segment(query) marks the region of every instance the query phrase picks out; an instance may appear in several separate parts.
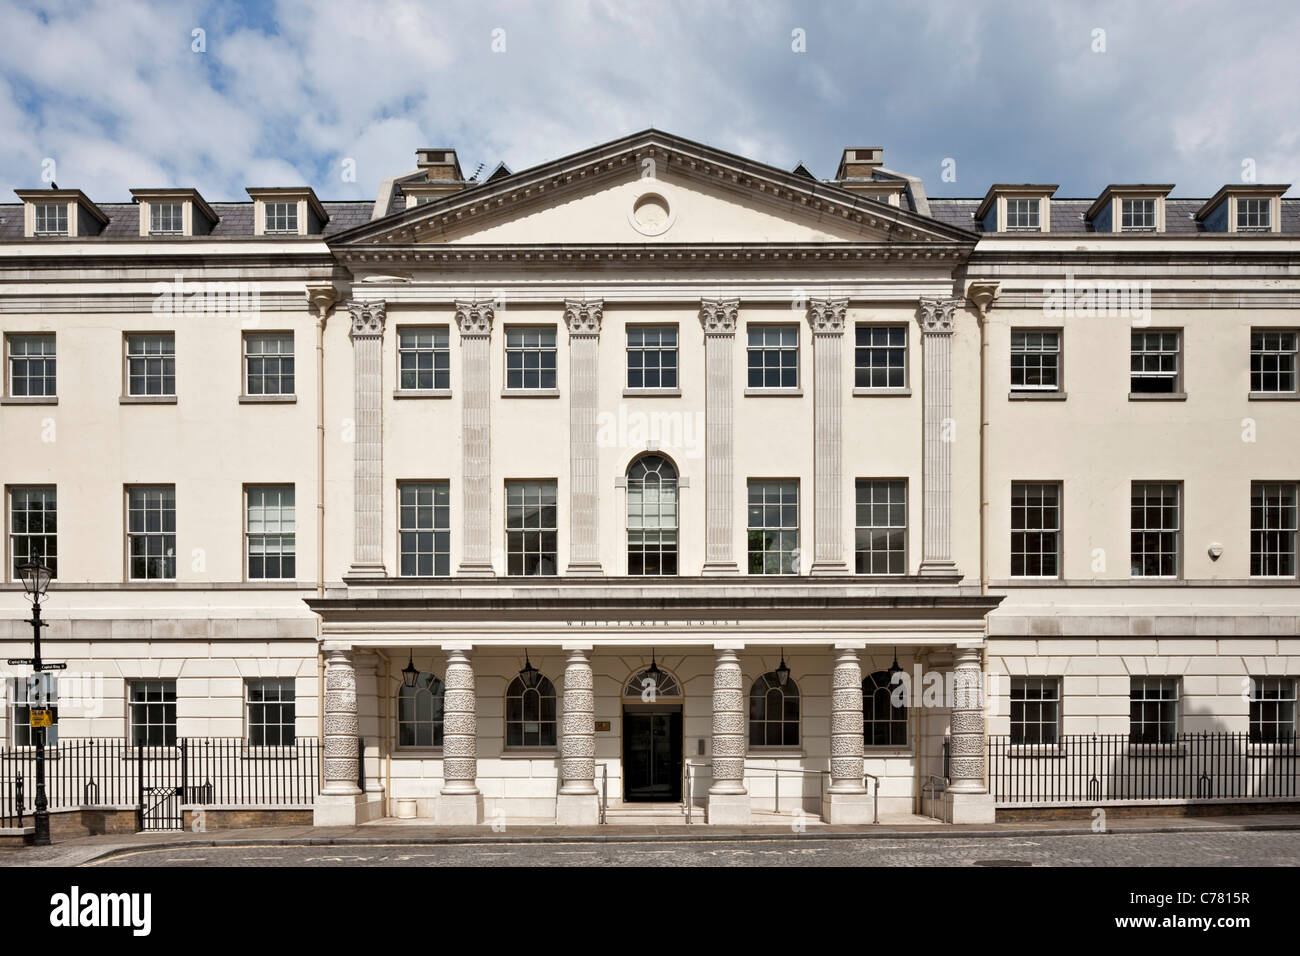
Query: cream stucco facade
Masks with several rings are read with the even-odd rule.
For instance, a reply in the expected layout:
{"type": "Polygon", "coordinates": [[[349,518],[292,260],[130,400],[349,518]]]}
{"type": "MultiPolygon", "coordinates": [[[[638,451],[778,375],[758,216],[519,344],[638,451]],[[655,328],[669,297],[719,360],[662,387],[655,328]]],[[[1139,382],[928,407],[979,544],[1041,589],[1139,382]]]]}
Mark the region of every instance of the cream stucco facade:
{"type": "MultiPolygon", "coordinates": [[[[375,204],[318,202],[310,190],[257,190],[255,203],[202,205],[219,218],[208,235],[151,236],[137,206],[104,204],[100,235],[0,235],[0,307],[7,375],[0,425],[7,526],[0,657],[25,657],[31,640],[14,566],[34,544],[13,503],[36,490],[57,513],[57,576],[45,603],[45,655],[92,679],[94,694],[60,700],[59,737],[134,737],[141,681],[173,682],[172,735],[253,739],[266,718],[249,688],[291,690],[294,734],[324,744],[317,823],[338,824],[409,813],[447,823],[587,822],[654,804],[686,805],[712,822],[745,822],[774,810],[839,824],[930,811],[954,821],[985,821],[1010,801],[992,778],[991,747],[1060,746],[1072,735],[1131,735],[1137,716],[1153,734],[1234,733],[1256,747],[1261,693],[1289,693],[1293,735],[1300,641],[1295,549],[1297,254],[1292,201],[1270,197],[1274,228],[1266,233],[1169,231],[1184,209],[1161,194],[1160,232],[1089,231],[1043,193],[1039,233],[981,231],[973,201],[926,199],[920,183],[879,167],[824,183],[651,130],[531,169],[466,184],[452,157],[387,182],[375,204]],[[629,504],[647,502],[636,465],[662,459],[676,484],[656,486],[654,534],[667,531],[675,573],[642,576],[629,546],[629,504]],[[1176,525],[1156,545],[1172,574],[1133,574],[1135,482],[1177,488],[1176,525]],[[172,489],[174,530],[161,518],[162,576],[137,580],[132,507],[141,488],[172,489]],[[251,558],[269,543],[254,504],[267,486],[292,490],[292,570],[267,578],[251,558]],[[1027,485],[1057,488],[1051,526],[1030,526],[1039,574],[1013,564],[1014,499],[1027,485]],[[1131,383],[1135,331],[1176,332],[1176,381],[1159,392],[1131,383]],[[142,332],[172,337],[175,389],[136,395],[131,360],[142,332]],[[669,330],[673,383],[637,387],[629,338],[669,330]],[[250,388],[250,348],[291,343],[293,384],[250,388]],[[44,395],[14,382],[34,335],[53,343],[58,385],[44,395]],[[1268,540],[1269,575],[1252,558],[1252,495],[1280,495],[1283,524],[1268,540]],[[1025,379],[1022,331],[1046,332],[1055,374],[1025,379]],[[865,682],[900,669],[910,706],[882,712],[865,682]],[[1251,362],[1259,334],[1292,370],[1257,390],[1251,362]],[[266,231],[269,204],[290,196],[296,233],[266,231]],[[750,508],[750,495],[794,490],[795,513],[750,508]],[[906,505],[877,524],[858,495],[888,493],[906,505]],[[403,487],[442,495],[443,510],[402,508],[403,487]],[[511,512],[511,494],[541,491],[555,506],[511,512]],[[424,551],[445,574],[410,574],[403,552],[424,551]],[[401,184],[439,187],[428,201],[409,206],[401,184]],[[895,553],[870,574],[872,534],[895,553]],[[637,683],[652,664],[667,675],[647,697],[637,683]],[[870,197],[901,182],[898,206],[870,197]],[[419,675],[415,693],[401,689],[408,660],[419,675]],[[1109,315],[1079,293],[1107,294],[1109,315]],[[1174,705],[1141,697],[1158,685],[1174,705]]],[[[5,744],[25,744],[17,666],[8,668],[5,744]]],[[[8,219],[32,225],[32,190],[8,219]]],[[[1018,187],[993,188],[1000,217],[1018,187]]],[[[1038,793],[1029,803],[1087,801],[1038,793]]]]}

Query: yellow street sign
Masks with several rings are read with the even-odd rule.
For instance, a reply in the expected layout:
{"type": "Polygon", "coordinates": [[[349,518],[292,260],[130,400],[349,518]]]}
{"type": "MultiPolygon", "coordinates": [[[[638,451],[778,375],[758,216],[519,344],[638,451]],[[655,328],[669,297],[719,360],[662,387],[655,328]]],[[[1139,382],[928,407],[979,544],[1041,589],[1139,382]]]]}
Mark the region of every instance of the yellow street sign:
{"type": "Polygon", "coordinates": [[[51,710],[46,709],[42,710],[34,709],[30,711],[30,726],[34,728],[39,727],[51,727],[53,724],[53,715],[51,710]]]}

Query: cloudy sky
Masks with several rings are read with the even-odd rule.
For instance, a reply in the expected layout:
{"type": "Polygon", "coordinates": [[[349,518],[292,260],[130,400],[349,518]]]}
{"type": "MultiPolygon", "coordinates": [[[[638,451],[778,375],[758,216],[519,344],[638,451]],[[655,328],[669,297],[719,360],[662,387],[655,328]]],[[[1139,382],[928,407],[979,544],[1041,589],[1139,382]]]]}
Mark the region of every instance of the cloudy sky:
{"type": "Polygon", "coordinates": [[[0,0],[0,173],[6,188],[42,186],[43,163],[52,158],[60,186],[82,188],[96,201],[126,201],[129,187],[197,185],[209,200],[247,199],[244,186],[311,184],[323,199],[373,198],[380,179],[412,169],[417,146],[453,146],[466,172],[504,160],[515,171],[650,126],[787,168],[802,160],[818,176],[831,177],[845,145],[883,145],[887,167],[922,176],[931,195],[981,196],[991,182],[1055,182],[1062,196],[1094,196],[1109,182],[1176,182],[1175,195],[1204,197],[1252,162],[1258,182],[1300,182],[1300,4],[1292,2],[1074,3],[887,0],[806,2],[675,0],[568,0],[493,2],[291,0],[262,4],[125,0],[34,3],[0,0]]]}

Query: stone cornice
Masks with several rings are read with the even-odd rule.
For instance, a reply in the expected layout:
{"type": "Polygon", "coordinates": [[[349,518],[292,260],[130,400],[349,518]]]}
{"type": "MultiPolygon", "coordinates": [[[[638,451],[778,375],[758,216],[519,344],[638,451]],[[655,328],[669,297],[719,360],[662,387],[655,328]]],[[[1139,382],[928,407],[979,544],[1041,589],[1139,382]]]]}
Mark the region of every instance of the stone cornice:
{"type": "Polygon", "coordinates": [[[807,313],[809,322],[814,334],[842,334],[846,326],[847,305],[849,301],[847,297],[838,298],[810,298],[807,313]]]}
{"type": "Polygon", "coordinates": [[[954,318],[957,309],[963,306],[963,300],[954,298],[946,299],[922,298],[919,303],[918,314],[918,321],[924,334],[931,335],[940,335],[951,334],[954,329],[954,318]]]}
{"type": "Polygon", "coordinates": [[[455,302],[456,319],[459,330],[462,337],[479,336],[489,336],[494,317],[494,304],[491,299],[481,300],[465,301],[459,300],[455,302]]]}
{"type": "Polygon", "coordinates": [[[571,337],[583,335],[598,336],[600,332],[603,318],[603,302],[599,299],[592,300],[565,300],[565,322],[571,337]]]}
{"type": "Polygon", "coordinates": [[[347,304],[352,318],[350,334],[352,338],[375,337],[382,337],[386,319],[386,303],[382,301],[351,301],[347,304]]]}
{"type": "Polygon", "coordinates": [[[739,298],[729,299],[705,299],[701,301],[699,315],[705,335],[730,335],[736,332],[738,321],[739,298]]]}

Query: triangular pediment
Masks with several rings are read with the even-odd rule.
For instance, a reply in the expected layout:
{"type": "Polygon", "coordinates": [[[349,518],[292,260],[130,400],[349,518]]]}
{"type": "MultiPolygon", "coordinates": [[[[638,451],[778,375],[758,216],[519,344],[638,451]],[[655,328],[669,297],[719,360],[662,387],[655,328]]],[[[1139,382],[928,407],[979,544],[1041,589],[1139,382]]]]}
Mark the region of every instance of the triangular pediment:
{"type": "Polygon", "coordinates": [[[976,236],[941,222],[825,183],[799,172],[788,172],[652,130],[530,169],[490,177],[487,182],[371,222],[335,236],[330,244],[341,246],[455,244],[503,246],[692,245],[721,244],[972,243],[976,236]]]}

